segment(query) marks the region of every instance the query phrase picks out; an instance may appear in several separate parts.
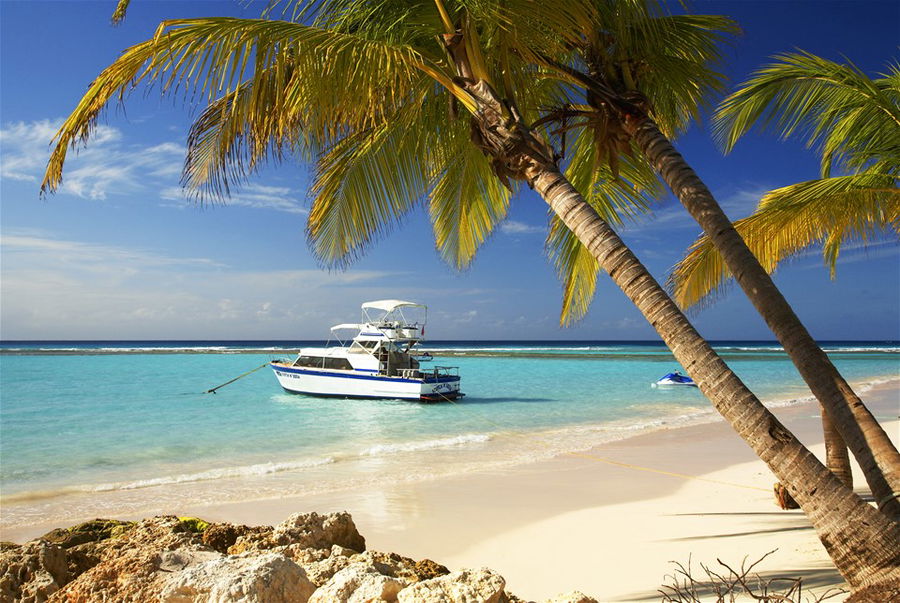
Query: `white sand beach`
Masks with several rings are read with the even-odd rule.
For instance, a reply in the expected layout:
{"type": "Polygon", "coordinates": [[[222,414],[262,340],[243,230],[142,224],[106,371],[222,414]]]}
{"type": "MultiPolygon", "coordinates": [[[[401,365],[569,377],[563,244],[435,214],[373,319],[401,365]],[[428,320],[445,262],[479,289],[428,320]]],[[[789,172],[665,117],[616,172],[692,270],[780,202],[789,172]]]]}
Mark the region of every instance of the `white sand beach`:
{"type": "MultiPolygon", "coordinates": [[[[824,592],[843,583],[801,511],[783,511],[775,506],[772,491],[774,480],[768,469],[722,420],[711,424],[662,430],[598,447],[583,454],[561,456],[548,461],[430,481],[389,483],[337,493],[180,509],[158,509],[159,514],[177,514],[252,525],[277,524],[296,511],[349,511],[371,549],[438,561],[452,569],[489,566],[505,577],[508,591],[526,600],[539,600],[577,589],[601,601],[659,601],[657,590],[677,568],[672,562],[691,563],[695,577],[703,577],[700,563],[720,572],[717,558],[735,568],[775,550],[755,569],[766,576],[803,577],[804,591],[824,592]]],[[[824,452],[818,406],[808,403],[773,410],[785,424],[822,459],[824,452]]],[[[894,440],[900,440],[900,382],[894,381],[863,393],[864,400],[894,440]]],[[[57,526],[45,526],[6,531],[2,539],[22,542],[57,526]]],[[[857,492],[868,494],[863,479],[857,473],[857,492]]]]}
{"type": "MultiPolygon", "coordinates": [[[[698,577],[700,563],[720,572],[717,558],[737,569],[745,560],[751,562],[774,550],[755,570],[767,576],[803,577],[804,588],[822,592],[843,583],[802,512],[779,510],[772,495],[773,475],[724,422],[661,431],[600,447],[583,456],[566,456],[501,472],[479,473],[438,481],[396,484],[344,494],[191,509],[189,513],[210,519],[254,524],[279,522],[297,510],[349,510],[371,549],[396,552],[416,558],[430,558],[451,568],[490,566],[506,578],[509,592],[534,601],[577,589],[601,601],[658,601],[657,589],[677,567],[671,562],[692,563],[698,577]],[[664,472],[698,477],[693,479],[664,472]]],[[[780,419],[822,459],[824,455],[819,410],[814,403],[775,409],[780,419]]],[[[895,441],[900,440],[900,383],[894,382],[863,393],[864,400],[895,441]]],[[[856,490],[867,495],[864,479],[856,474],[856,490]]]]}

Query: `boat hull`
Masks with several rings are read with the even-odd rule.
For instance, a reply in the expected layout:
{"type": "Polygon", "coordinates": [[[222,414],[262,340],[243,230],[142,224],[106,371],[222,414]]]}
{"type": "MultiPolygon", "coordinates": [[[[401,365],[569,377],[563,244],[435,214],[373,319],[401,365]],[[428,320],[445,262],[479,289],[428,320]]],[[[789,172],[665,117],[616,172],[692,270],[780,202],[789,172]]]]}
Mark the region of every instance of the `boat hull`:
{"type": "Polygon", "coordinates": [[[651,384],[654,387],[667,387],[671,386],[686,387],[697,387],[696,383],[692,381],[686,382],[681,382],[669,380],[660,380],[656,382],[651,384]]]}
{"type": "Polygon", "coordinates": [[[280,385],[288,392],[323,397],[397,399],[413,400],[426,402],[452,400],[462,396],[459,390],[460,377],[454,375],[426,376],[419,378],[411,378],[380,375],[371,372],[351,370],[323,369],[312,367],[296,367],[278,362],[271,362],[271,366],[280,385]]]}

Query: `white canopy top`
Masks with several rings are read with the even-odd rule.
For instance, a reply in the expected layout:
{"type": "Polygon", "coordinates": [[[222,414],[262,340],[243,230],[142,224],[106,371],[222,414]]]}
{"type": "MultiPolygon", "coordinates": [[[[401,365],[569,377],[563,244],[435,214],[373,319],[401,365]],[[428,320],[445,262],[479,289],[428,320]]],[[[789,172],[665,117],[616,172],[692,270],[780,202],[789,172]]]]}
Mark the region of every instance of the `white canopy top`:
{"type": "Polygon", "coordinates": [[[416,307],[425,308],[425,305],[401,300],[379,300],[377,301],[366,302],[362,304],[362,309],[377,309],[386,312],[391,312],[396,309],[402,307],[416,307]]]}

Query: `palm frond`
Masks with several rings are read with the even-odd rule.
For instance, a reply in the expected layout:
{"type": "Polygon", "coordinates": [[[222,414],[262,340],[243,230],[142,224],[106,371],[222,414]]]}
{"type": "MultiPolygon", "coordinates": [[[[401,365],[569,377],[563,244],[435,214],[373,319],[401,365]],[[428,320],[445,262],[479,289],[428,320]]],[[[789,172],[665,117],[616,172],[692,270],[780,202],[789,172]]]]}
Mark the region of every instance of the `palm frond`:
{"type": "MultiPolygon", "coordinates": [[[[887,231],[900,236],[900,190],[895,177],[889,174],[866,173],[803,182],[769,192],[762,199],[756,213],[733,224],[767,272],[773,272],[781,262],[816,244],[823,244],[823,258],[834,276],[841,246],[851,241],[857,241],[865,245],[873,235],[887,231]]],[[[667,282],[676,302],[683,308],[710,302],[725,291],[731,274],[706,236],[702,236],[692,244],[685,257],[674,268],[667,282]]]]}
{"type": "Polygon", "coordinates": [[[429,210],[437,248],[443,259],[456,269],[464,269],[470,264],[478,250],[494,229],[506,216],[512,191],[505,188],[494,172],[490,162],[470,141],[467,128],[460,128],[455,131],[454,141],[448,141],[439,150],[442,160],[443,169],[437,174],[435,184],[430,193],[429,210]]]}
{"type": "Polygon", "coordinates": [[[590,252],[566,226],[558,216],[552,214],[550,218],[550,227],[547,239],[545,244],[549,258],[554,265],[563,287],[563,296],[560,317],[560,326],[570,326],[585,316],[595,295],[598,274],[600,270],[598,262],[590,252]]]}
{"type": "Polygon", "coordinates": [[[885,149],[898,149],[900,134],[900,90],[898,86],[897,65],[890,65],[892,76],[872,80],[851,63],[841,64],[804,52],[776,55],[776,61],[755,72],[750,79],[721,103],[715,115],[714,132],[717,139],[726,151],[730,150],[742,136],[757,123],[763,130],[775,130],[783,139],[797,135],[805,138],[808,147],[816,147],[823,160],[822,173],[827,176],[832,162],[843,164],[849,169],[863,169],[885,149]]]}
{"type": "Polygon", "coordinates": [[[619,33],[628,44],[617,51],[628,59],[627,71],[633,83],[632,89],[649,101],[649,114],[667,137],[675,137],[686,129],[691,121],[699,119],[701,113],[724,88],[725,76],[718,70],[723,60],[722,52],[740,31],[736,23],[727,17],[715,15],[672,15],[651,17],[645,14],[642,18],[634,17],[625,33],[619,33]]]}
{"type": "Polygon", "coordinates": [[[660,197],[663,192],[663,186],[654,170],[646,162],[638,161],[627,156],[623,157],[619,164],[618,174],[613,174],[608,165],[595,151],[597,142],[594,131],[588,127],[577,128],[571,151],[571,159],[565,169],[566,177],[578,191],[584,191],[585,198],[605,221],[615,225],[619,225],[649,211],[651,199],[660,197]]]}
{"type": "Polygon", "coordinates": [[[316,163],[316,178],[312,187],[314,199],[307,226],[307,232],[314,254],[327,265],[336,266],[345,265],[360,253],[378,236],[386,233],[410,210],[425,197],[432,184],[434,168],[429,153],[440,133],[431,134],[421,126],[423,104],[410,103],[401,111],[375,128],[347,134],[333,145],[316,163]]]}
{"type": "Polygon", "coordinates": [[[464,106],[475,109],[468,96],[437,63],[408,46],[289,22],[253,19],[212,18],[168,21],[161,24],[154,38],[129,48],[94,80],[84,96],[58,132],[42,186],[44,192],[56,190],[62,178],[62,168],[68,149],[87,141],[102,110],[115,95],[121,102],[137,84],[158,85],[163,94],[181,92],[195,101],[203,99],[208,103],[232,93],[245,83],[253,89],[272,73],[296,73],[278,98],[279,108],[291,107],[277,114],[294,116],[301,109],[306,126],[325,136],[334,136],[339,129],[346,126],[362,129],[377,127],[385,112],[406,101],[409,90],[427,76],[459,97],[464,106]]]}
{"type": "Polygon", "coordinates": [[[112,25],[118,25],[123,22],[126,16],[126,13],[130,3],[130,0],[119,0],[117,4],[114,12],[111,18],[112,25]]]}
{"type": "MultiPolygon", "coordinates": [[[[589,192],[585,200],[610,223],[619,224],[649,210],[652,196],[663,192],[658,178],[645,163],[628,161],[622,167],[622,177],[614,178],[605,164],[592,170],[593,175],[587,176],[580,165],[570,166],[566,173],[576,180],[582,181],[590,178],[589,192]],[[632,183],[641,182],[641,187],[632,183]]],[[[563,286],[563,298],[560,316],[561,327],[570,326],[585,316],[594,297],[599,266],[593,255],[564,224],[557,216],[551,215],[550,228],[545,245],[549,257],[563,286]]],[[[588,162],[577,160],[583,156],[591,157],[591,153],[577,153],[573,164],[588,162]]]]}
{"type": "Polygon", "coordinates": [[[229,196],[233,183],[243,183],[261,162],[281,162],[288,151],[309,161],[314,159],[310,150],[313,145],[304,135],[307,129],[302,119],[302,112],[288,111],[279,106],[279,96],[286,83],[282,81],[296,74],[283,71],[266,70],[253,86],[245,83],[233,92],[216,100],[207,107],[193,123],[188,138],[188,150],[182,175],[182,184],[187,192],[201,201],[209,198],[222,199],[229,196]]]}

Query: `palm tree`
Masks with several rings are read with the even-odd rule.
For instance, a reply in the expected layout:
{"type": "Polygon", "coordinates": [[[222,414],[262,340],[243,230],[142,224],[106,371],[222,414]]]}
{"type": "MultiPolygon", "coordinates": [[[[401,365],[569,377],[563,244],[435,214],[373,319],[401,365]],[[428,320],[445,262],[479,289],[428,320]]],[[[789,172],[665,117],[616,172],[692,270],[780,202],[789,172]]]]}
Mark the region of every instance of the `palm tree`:
{"type": "MultiPolygon", "coordinates": [[[[549,118],[558,120],[586,116],[584,125],[600,124],[596,145],[612,158],[616,151],[640,155],[659,175],[705,231],[768,326],[773,331],[824,408],[823,422],[832,460],[845,449],[834,429],[838,430],[855,455],[880,506],[889,516],[900,516],[900,503],[894,494],[900,490],[900,455],[876,420],[823,353],[729,221],[706,186],[662,132],[673,133],[678,116],[686,114],[685,102],[700,95],[700,90],[716,82],[705,63],[715,56],[716,29],[729,33],[728,22],[717,18],[656,16],[641,2],[622,3],[596,0],[598,21],[583,30],[580,42],[573,47],[577,56],[564,59],[541,57],[541,64],[567,85],[583,92],[588,105],[575,105],[566,98],[549,118]],[[691,44],[678,44],[683,39],[691,40],[691,44]]],[[[841,472],[849,480],[849,466],[844,457],[841,472]]]]}
{"type": "Polygon", "coordinates": [[[312,22],[229,19],[180,20],[162,23],[153,39],[130,48],[92,83],[82,100],[60,129],[44,182],[45,191],[59,186],[67,146],[86,140],[100,111],[114,95],[122,95],[136,83],[158,83],[168,92],[178,83],[196,97],[206,96],[211,102],[192,132],[185,180],[210,192],[252,172],[261,160],[283,158],[289,151],[317,154],[317,176],[308,229],[314,249],[323,259],[335,261],[354,255],[412,206],[428,199],[439,248],[463,257],[501,217],[516,181],[532,186],[599,264],[638,306],[710,400],[786,485],[807,513],[839,570],[856,589],[896,580],[900,563],[900,527],[859,499],[794,438],[725,365],[611,228],[560,172],[554,150],[530,128],[512,94],[522,89],[522,99],[547,99],[528,64],[528,47],[541,46],[552,55],[565,50],[568,35],[585,15],[581,2],[557,3],[550,12],[531,0],[420,4],[387,0],[378,4],[347,0],[331,0],[316,4],[320,12],[300,12],[298,17],[312,22]],[[484,59],[484,48],[500,53],[490,64],[484,59]],[[455,197],[464,185],[475,199],[455,197]],[[475,183],[460,184],[461,175],[475,183]],[[461,232],[448,235],[451,224],[461,232]]]}
{"type": "MultiPolygon", "coordinates": [[[[804,52],[779,55],[776,62],[763,67],[723,102],[716,120],[718,137],[727,151],[757,122],[776,127],[781,138],[806,132],[808,147],[816,147],[822,161],[822,177],[766,192],[755,214],[735,222],[735,227],[768,272],[773,272],[781,261],[816,244],[822,244],[823,256],[834,278],[839,253],[846,242],[861,241],[864,245],[872,236],[888,230],[900,236],[900,126],[900,65],[889,65],[889,75],[872,80],[852,64],[839,64],[804,52]],[[842,175],[831,176],[837,166],[842,175]]],[[[685,308],[721,292],[732,275],[706,237],[700,237],[673,272],[671,281],[676,301],[685,308]]]]}

